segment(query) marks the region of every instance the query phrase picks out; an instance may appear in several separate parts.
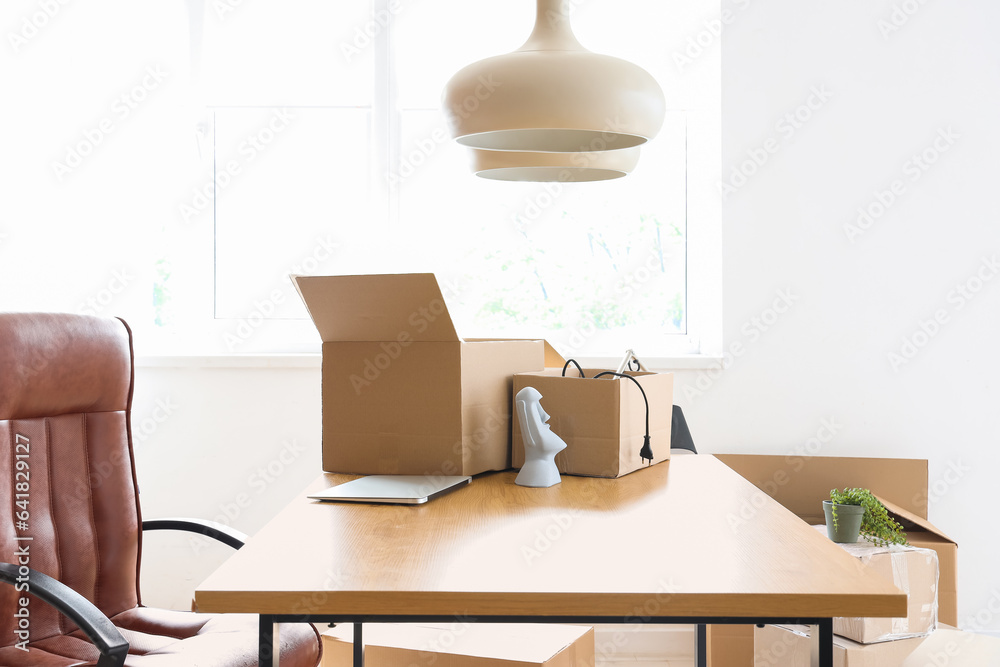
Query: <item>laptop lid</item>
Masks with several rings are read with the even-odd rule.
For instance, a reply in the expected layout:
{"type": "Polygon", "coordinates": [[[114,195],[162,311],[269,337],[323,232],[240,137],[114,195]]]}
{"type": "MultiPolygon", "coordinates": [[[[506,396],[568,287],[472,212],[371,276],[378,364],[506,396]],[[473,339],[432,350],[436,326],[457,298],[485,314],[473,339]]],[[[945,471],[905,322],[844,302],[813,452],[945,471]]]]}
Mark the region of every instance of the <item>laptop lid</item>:
{"type": "Polygon", "coordinates": [[[323,491],[307,497],[323,501],[406,504],[421,504],[471,482],[471,477],[467,476],[382,475],[371,475],[331,487],[323,491]]]}

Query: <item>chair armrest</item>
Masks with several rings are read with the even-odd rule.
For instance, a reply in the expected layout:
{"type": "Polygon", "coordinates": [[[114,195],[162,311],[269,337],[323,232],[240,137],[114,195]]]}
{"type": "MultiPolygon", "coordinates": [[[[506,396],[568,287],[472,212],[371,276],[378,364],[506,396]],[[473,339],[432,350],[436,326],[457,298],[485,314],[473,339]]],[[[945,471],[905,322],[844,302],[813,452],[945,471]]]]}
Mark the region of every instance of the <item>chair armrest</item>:
{"type": "Polygon", "coordinates": [[[197,533],[217,540],[235,549],[240,549],[248,539],[247,535],[221,523],[206,520],[183,518],[163,518],[165,519],[147,520],[142,522],[142,530],[178,530],[197,533]]]}
{"type": "Polygon", "coordinates": [[[93,643],[101,654],[96,667],[122,667],[128,654],[129,644],[110,620],[90,601],[58,580],[30,568],[9,563],[0,563],[0,581],[17,586],[17,590],[36,597],[47,603],[72,620],[93,643]]]}

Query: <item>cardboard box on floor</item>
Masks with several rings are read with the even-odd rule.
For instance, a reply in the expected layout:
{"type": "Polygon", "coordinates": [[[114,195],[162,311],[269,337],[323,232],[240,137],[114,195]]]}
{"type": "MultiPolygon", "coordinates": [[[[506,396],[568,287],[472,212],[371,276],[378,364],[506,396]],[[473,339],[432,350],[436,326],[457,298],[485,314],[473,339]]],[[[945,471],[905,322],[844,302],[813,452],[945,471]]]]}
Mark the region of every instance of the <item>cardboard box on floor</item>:
{"type": "MultiPolygon", "coordinates": [[[[486,624],[457,622],[452,624],[364,624],[365,667],[503,667],[593,667],[595,662],[595,643],[593,627],[551,624],[486,624]]],[[[352,667],[353,625],[344,623],[322,634],[323,650],[322,667],[352,667]]]]}
{"type": "MultiPolygon", "coordinates": [[[[754,648],[752,660],[744,663],[747,667],[800,667],[810,665],[810,626],[785,626],[767,625],[753,629],[754,648]]],[[[863,644],[834,634],[834,667],[901,667],[906,659],[934,635],[926,636],[872,644],[863,644]]]]}
{"type": "Polygon", "coordinates": [[[1000,665],[1000,638],[961,631],[950,628],[939,628],[903,661],[902,667],[983,667],[1000,665]]]}
{"type": "MultiPolygon", "coordinates": [[[[855,544],[839,544],[849,555],[859,559],[866,570],[877,574],[907,594],[908,616],[896,618],[858,617],[842,617],[834,618],[833,630],[836,635],[864,644],[888,641],[930,634],[936,628],[938,607],[937,592],[939,573],[937,553],[929,549],[896,545],[878,546],[862,538],[855,544]]],[[[824,525],[816,525],[816,529],[826,535],[828,528],[824,525]]]]}
{"type": "MultiPolygon", "coordinates": [[[[829,498],[829,490],[833,488],[855,487],[868,488],[879,496],[902,524],[912,545],[936,550],[939,562],[938,621],[957,626],[957,544],[927,521],[928,473],[926,460],[905,459],[726,454],[717,454],[717,458],[790,510],[811,524],[823,523],[822,500],[829,498]]],[[[708,658],[710,667],[744,667],[751,663],[753,652],[753,625],[716,626],[708,626],[708,658]]]]}
{"type": "Polygon", "coordinates": [[[323,471],[364,474],[465,475],[510,468],[510,419],[512,374],[544,368],[545,346],[542,340],[476,339],[463,340],[458,336],[434,274],[398,274],[351,276],[291,276],[322,338],[323,471]]]}
{"type": "MultiPolygon", "coordinates": [[[[561,368],[548,368],[543,371],[514,374],[513,395],[528,386],[537,389],[542,396],[541,405],[550,417],[548,425],[568,446],[556,456],[555,461],[561,473],[578,475],[613,478],[627,474],[647,465],[640,457],[646,431],[646,403],[643,399],[643,391],[649,404],[649,432],[654,464],[669,459],[673,400],[673,373],[627,372],[642,385],[642,391],[630,380],[610,376],[594,379],[603,369],[584,369],[585,378],[579,377],[577,369],[570,369],[563,378],[561,368]]],[[[512,431],[512,459],[514,468],[520,468],[524,462],[524,445],[518,417],[515,410],[512,431]]]]}

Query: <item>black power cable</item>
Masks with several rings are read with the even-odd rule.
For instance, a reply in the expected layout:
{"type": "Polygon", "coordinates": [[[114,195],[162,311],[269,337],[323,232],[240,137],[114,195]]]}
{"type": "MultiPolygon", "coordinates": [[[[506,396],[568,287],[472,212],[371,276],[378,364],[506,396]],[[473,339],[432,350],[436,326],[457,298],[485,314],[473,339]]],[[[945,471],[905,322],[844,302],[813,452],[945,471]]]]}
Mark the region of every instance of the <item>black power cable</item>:
{"type": "Polygon", "coordinates": [[[595,379],[605,376],[614,376],[631,380],[639,389],[642,394],[645,405],[645,434],[643,444],[640,450],[640,458],[644,461],[648,461],[650,465],[654,457],[650,446],[649,411],[648,399],[642,386],[635,377],[623,373],[619,373],[612,371],[605,371],[594,376],[595,379]]]}
{"type": "Polygon", "coordinates": [[[585,374],[579,363],[574,359],[570,359],[566,361],[566,362],[562,370],[562,376],[565,377],[566,375],[566,371],[571,363],[577,368],[580,373],[581,378],[586,378],[585,374]]]}
{"type": "MultiPolygon", "coordinates": [[[[612,371],[606,371],[596,374],[593,379],[597,379],[604,376],[612,376],[629,379],[638,387],[643,397],[645,405],[645,432],[643,444],[640,450],[640,456],[641,460],[651,463],[654,457],[651,448],[650,440],[649,417],[650,410],[649,409],[648,399],[642,386],[635,377],[623,373],[619,373],[612,371]]],[[[562,376],[566,377],[566,372],[570,364],[574,365],[580,373],[581,378],[587,378],[579,363],[573,359],[568,359],[562,370],[562,376]]],[[[631,359],[627,367],[631,370],[631,359]]],[[[635,366],[639,367],[638,359],[635,366]]]]}

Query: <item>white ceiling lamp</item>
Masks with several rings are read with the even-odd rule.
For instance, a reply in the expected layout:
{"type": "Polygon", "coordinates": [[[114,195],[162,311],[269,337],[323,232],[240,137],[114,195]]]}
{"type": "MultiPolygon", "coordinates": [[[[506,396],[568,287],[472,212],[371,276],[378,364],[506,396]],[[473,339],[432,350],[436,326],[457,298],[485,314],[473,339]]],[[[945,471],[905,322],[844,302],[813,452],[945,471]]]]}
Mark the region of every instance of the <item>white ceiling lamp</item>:
{"type": "Polygon", "coordinates": [[[448,82],[444,94],[445,113],[454,138],[461,144],[474,148],[501,151],[587,153],[637,147],[654,137],[661,127],[665,113],[665,100],[662,90],[650,74],[638,66],[621,59],[588,51],[576,39],[571,29],[566,0],[538,0],[535,28],[527,41],[518,51],[485,59],[463,68],[448,82]]]}
{"type": "Polygon", "coordinates": [[[508,181],[550,182],[584,182],[608,180],[624,177],[634,169],[638,161],[640,150],[639,147],[588,153],[573,153],[502,151],[472,149],[472,169],[475,174],[485,179],[508,181]]]}

